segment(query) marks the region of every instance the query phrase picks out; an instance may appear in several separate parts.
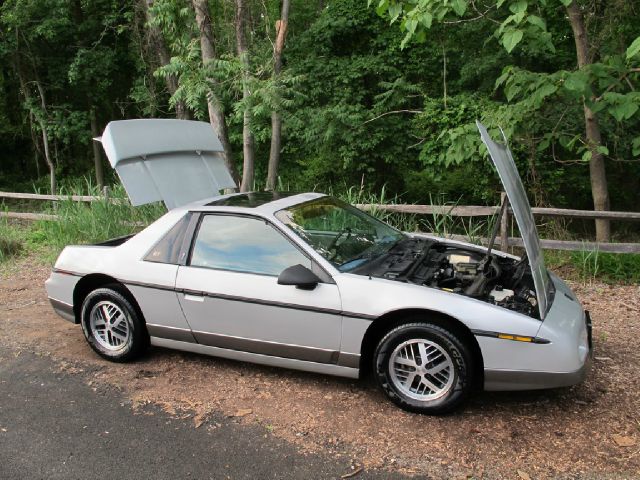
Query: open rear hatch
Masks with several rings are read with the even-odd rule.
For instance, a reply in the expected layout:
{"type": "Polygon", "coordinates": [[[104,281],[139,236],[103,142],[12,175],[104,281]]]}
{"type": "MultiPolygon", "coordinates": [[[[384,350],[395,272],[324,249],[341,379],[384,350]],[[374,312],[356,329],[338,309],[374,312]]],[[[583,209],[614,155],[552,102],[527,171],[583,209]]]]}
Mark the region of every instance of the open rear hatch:
{"type": "Polygon", "coordinates": [[[101,142],[111,165],[116,171],[133,205],[140,205],[158,201],[163,201],[169,210],[191,202],[219,195],[221,190],[237,187],[224,163],[222,146],[209,123],[195,121],[164,119],[139,119],[133,120],[112,121],[108,124],[101,138],[95,139],[101,142]]]}

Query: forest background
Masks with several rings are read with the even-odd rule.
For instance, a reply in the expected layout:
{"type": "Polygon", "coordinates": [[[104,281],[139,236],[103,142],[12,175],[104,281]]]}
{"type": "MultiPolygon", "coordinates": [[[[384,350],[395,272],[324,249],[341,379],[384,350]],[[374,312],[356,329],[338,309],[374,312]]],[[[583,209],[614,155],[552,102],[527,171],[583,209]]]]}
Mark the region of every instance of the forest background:
{"type": "MultiPolygon", "coordinates": [[[[482,147],[473,122],[478,118],[493,129],[504,128],[533,205],[605,210],[639,210],[640,200],[640,2],[556,0],[478,1],[456,0],[277,0],[5,0],[0,8],[0,189],[14,191],[60,191],[87,180],[97,187],[117,181],[93,140],[110,120],[145,117],[171,117],[209,121],[225,146],[225,158],[243,190],[277,189],[345,191],[355,186],[362,191],[381,192],[407,203],[456,202],[463,204],[497,204],[502,187],[482,147]]],[[[599,221],[593,235],[602,241],[631,233],[630,227],[599,221]]]]}

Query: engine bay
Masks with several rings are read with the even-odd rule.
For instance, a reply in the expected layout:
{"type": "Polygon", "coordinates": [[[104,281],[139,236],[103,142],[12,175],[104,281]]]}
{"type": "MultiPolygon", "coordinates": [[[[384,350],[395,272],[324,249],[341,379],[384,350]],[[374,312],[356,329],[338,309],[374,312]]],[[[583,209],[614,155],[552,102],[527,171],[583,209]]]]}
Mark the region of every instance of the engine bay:
{"type": "Polygon", "coordinates": [[[533,279],[526,256],[519,260],[508,258],[474,249],[456,246],[434,240],[421,238],[406,238],[383,255],[354,270],[352,272],[398,281],[422,285],[474,298],[539,319],[539,312],[533,279]]]}

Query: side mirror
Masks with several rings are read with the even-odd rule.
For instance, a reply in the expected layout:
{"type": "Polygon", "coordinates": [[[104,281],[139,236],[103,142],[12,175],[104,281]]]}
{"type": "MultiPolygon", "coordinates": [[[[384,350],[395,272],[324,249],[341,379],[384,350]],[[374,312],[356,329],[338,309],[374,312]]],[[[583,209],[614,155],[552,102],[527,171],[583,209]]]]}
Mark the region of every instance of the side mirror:
{"type": "Polygon", "coordinates": [[[293,266],[289,267],[282,271],[278,278],[278,284],[283,285],[293,285],[304,290],[313,290],[321,280],[318,276],[309,269],[301,264],[298,264],[293,266]]]}

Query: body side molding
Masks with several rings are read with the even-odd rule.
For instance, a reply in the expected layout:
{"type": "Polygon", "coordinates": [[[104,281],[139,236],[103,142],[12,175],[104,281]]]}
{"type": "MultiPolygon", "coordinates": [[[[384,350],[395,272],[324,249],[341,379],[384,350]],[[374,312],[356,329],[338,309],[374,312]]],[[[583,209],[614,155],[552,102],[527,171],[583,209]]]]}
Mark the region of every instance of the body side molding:
{"type": "Polygon", "coordinates": [[[300,360],[277,357],[254,353],[245,352],[198,344],[154,337],[151,337],[151,345],[167,348],[180,350],[217,357],[260,364],[270,366],[279,367],[350,378],[355,379],[359,378],[359,370],[356,368],[352,368],[330,364],[326,364],[300,360]]]}

